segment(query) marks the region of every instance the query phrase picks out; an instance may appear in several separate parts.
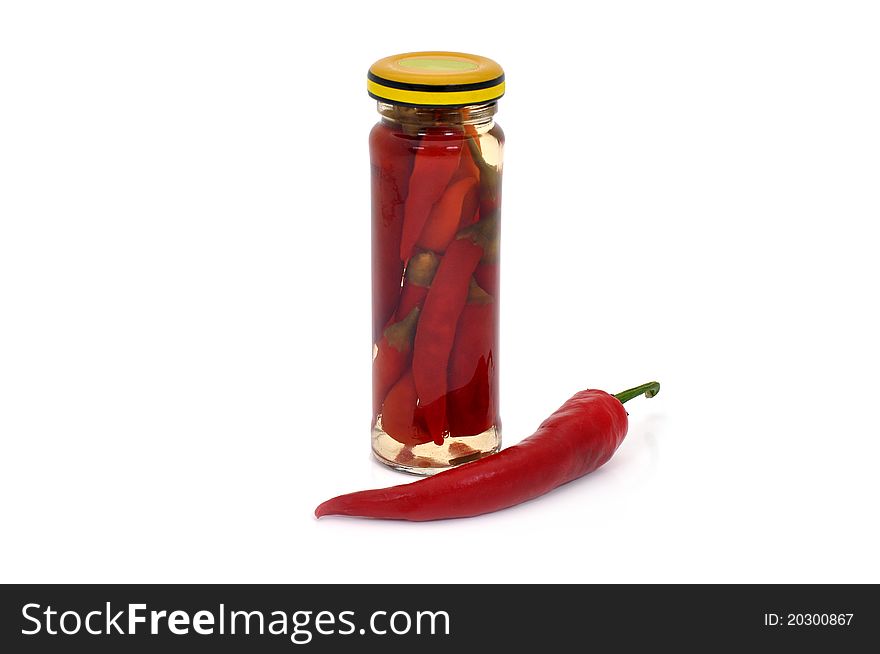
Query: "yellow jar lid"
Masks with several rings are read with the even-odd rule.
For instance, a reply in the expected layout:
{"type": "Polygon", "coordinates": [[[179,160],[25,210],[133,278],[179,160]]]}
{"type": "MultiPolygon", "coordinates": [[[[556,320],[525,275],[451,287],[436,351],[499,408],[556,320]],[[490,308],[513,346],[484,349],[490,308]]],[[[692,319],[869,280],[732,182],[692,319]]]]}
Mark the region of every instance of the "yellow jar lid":
{"type": "Polygon", "coordinates": [[[375,99],[396,104],[416,106],[462,106],[490,102],[501,97],[505,92],[504,72],[498,63],[485,57],[457,52],[430,51],[399,54],[380,59],[371,66],[368,73],[368,94],[375,99]]]}

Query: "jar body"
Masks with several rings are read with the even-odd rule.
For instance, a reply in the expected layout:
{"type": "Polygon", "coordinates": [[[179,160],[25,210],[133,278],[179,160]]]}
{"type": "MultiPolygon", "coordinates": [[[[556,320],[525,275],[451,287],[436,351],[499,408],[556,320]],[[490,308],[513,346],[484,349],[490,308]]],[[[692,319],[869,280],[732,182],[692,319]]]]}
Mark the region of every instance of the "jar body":
{"type": "Polygon", "coordinates": [[[495,103],[452,109],[411,108],[379,102],[381,120],[371,131],[373,370],[372,451],[379,460],[395,468],[421,474],[428,474],[496,452],[500,445],[498,378],[499,246],[503,132],[494,122],[495,103]]]}

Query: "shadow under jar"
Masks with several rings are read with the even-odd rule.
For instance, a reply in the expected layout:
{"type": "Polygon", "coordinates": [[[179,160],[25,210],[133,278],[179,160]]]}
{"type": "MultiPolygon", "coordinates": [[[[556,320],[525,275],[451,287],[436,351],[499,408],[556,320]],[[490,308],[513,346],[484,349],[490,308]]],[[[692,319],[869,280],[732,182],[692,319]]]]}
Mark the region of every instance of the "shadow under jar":
{"type": "Polygon", "coordinates": [[[381,117],[369,136],[372,186],[372,276],[373,366],[372,449],[378,460],[398,470],[427,475],[493,453],[501,447],[498,396],[499,244],[503,132],[493,119],[504,88],[503,73],[495,62],[472,54],[427,52],[399,55],[381,60],[370,68],[368,87],[381,117]]]}

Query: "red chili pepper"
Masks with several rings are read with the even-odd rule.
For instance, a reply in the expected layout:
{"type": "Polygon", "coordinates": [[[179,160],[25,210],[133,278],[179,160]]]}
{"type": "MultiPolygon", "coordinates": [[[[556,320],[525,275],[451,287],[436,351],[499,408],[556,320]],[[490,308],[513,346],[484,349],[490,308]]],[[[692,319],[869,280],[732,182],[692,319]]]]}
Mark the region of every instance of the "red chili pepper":
{"type": "MultiPolygon", "coordinates": [[[[480,168],[475,161],[470,147],[466,146],[461,149],[461,162],[458,167],[458,170],[452,178],[453,183],[461,179],[468,177],[473,177],[477,182],[477,198],[468,197],[468,206],[463,209],[461,213],[461,219],[458,224],[458,229],[463,229],[472,225],[480,219],[480,199],[483,193],[482,185],[480,187],[480,168]],[[469,206],[470,202],[474,202],[475,208],[472,212],[469,206]]],[[[474,138],[470,134],[469,127],[476,135],[476,129],[471,125],[465,125],[465,133],[470,138],[474,138]]]]}
{"type": "Polygon", "coordinates": [[[446,412],[450,436],[470,436],[480,434],[490,427],[495,420],[494,393],[496,328],[494,299],[472,281],[467,303],[460,316],[449,362],[447,403],[446,412]]]}
{"type": "Polygon", "coordinates": [[[400,260],[407,262],[431,212],[432,207],[440,198],[458,168],[462,147],[461,136],[443,133],[433,134],[429,133],[423,136],[417,147],[415,159],[409,183],[409,191],[406,197],[402,235],[400,243],[400,260]]]}
{"type": "Polygon", "coordinates": [[[452,240],[466,216],[468,224],[479,206],[479,191],[477,181],[474,177],[465,177],[451,183],[442,196],[434,206],[419,238],[417,245],[424,249],[442,253],[452,240]]]}
{"type": "Polygon", "coordinates": [[[377,346],[376,356],[373,361],[373,408],[374,418],[379,413],[382,401],[391,387],[401,376],[409,365],[416,326],[419,317],[420,309],[415,306],[403,320],[390,325],[384,330],[383,335],[377,346]]]}
{"type": "Polygon", "coordinates": [[[518,444],[492,455],[416,482],[382,489],[363,491],[340,496],[318,505],[315,516],[343,515],[416,521],[469,517],[504,509],[537,497],[595,470],[609,460],[626,435],[628,423],[623,403],[641,394],[652,397],[659,391],[659,383],[653,382],[614,395],[597,390],[579,391],[542,423],[534,434],[518,444]]]}
{"type": "Polygon", "coordinates": [[[402,444],[412,446],[430,442],[433,438],[428,434],[417,405],[417,393],[411,372],[406,372],[397,382],[389,392],[382,406],[381,426],[383,431],[402,444]]]}
{"type": "MultiPolygon", "coordinates": [[[[479,220],[480,214],[479,207],[482,194],[482,187],[479,185],[481,177],[480,167],[475,163],[470,147],[463,147],[459,169],[453,178],[453,183],[461,179],[469,177],[474,178],[478,182],[476,198],[469,198],[469,200],[475,202],[475,208],[472,212],[469,208],[465,208],[461,213],[459,225],[459,229],[463,229],[471,225],[479,220]]],[[[465,126],[467,134],[467,127],[474,127],[472,126],[465,126]]]]}
{"type": "Polygon", "coordinates": [[[404,217],[404,206],[414,159],[410,146],[414,141],[405,135],[396,133],[387,125],[380,123],[373,128],[370,135],[370,145],[372,176],[372,250],[373,343],[378,340],[383,329],[393,313],[398,300],[403,269],[403,263],[400,258],[400,246],[404,217]]]}
{"type": "Polygon", "coordinates": [[[484,251],[482,247],[469,238],[459,238],[451,243],[437,270],[426,298],[415,336],[412,367],[420,404],[424,408],[426,423],[435,443],[442,445],[445,428],[445,397],[447,390],[447,369],[458,320],[467,300],[470,279],[484,251]]]}
{"type": "Polygon", "coordinates": [[[481,434],[491,427],[494,421],[494,405],[492,401],[494,368],[494,357],[482,355],[477,360],[472,370],[472,376],[465,384],[450,391],[447,395],[447,418],[450,437],[468,437],[481,434]]]}

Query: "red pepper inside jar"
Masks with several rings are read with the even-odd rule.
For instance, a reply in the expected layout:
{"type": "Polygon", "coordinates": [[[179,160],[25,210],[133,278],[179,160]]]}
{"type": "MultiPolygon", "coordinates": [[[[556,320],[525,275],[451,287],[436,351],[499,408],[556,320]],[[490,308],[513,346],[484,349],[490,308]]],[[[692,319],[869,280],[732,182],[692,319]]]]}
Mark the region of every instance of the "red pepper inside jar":
{"type": "Polygon", "coordinates": [[[448,52],[420,52],[391,56],[375,62],[368,73],[368,89],[381,117],[369,136],[372,183],[373,453],[382,463],[407,472],[428,474],[490,454],[500,447],[498,391],[499,242],[503,132],[494,121],[498,100],[504,93],[504,73],[496,62],[480,56],[448,52]]]}

